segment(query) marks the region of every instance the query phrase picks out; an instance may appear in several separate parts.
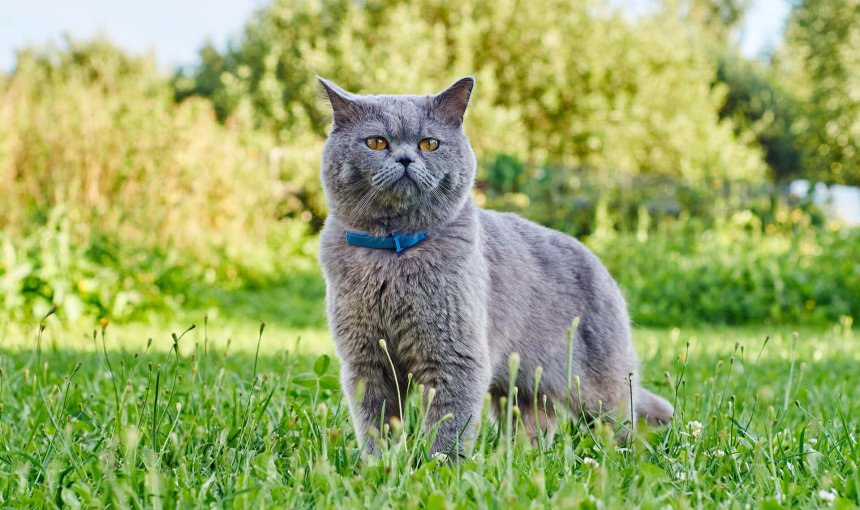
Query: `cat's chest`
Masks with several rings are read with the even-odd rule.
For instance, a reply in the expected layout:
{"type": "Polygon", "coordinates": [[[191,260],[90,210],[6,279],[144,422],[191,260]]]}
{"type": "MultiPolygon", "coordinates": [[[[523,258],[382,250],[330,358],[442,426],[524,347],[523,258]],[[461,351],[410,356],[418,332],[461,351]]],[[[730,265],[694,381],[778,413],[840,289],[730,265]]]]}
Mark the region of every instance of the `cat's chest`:
{"type": "Polygon", "coordinates": [[[475,265],[475,246],[466,240],[438,239],[429,239],[400,253],[384,250],[351,246],[335,238],[323,240],[321,259],[329,288],[329,293],[345,306],[357,306],[368,311],[396,311],[406,307],[410,308],[428,306],[448,293],[468,285],[470,267],[475,265]]]}
{"type": "MultiPolygon", "coordinates": [[[[442,267],[433,257],[387,253],[362,253],[358,252],[336,259],[333,265],[327,269],[329,284],[335,287],[333,291],[339,296],[371,306],[389,307],[393,303],[423,302],[451,278],[451,268],[442,267]]],[[[365,252],[369,249],[359,248],[365,252]]]]}

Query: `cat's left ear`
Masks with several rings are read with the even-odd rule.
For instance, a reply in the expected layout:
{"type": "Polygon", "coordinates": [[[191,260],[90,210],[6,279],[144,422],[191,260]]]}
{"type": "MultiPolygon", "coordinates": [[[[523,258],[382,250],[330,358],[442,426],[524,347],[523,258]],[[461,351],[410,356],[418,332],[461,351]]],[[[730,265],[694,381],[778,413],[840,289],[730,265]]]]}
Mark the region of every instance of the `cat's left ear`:
{"type": "Polygon", "coordinates": [[[474,78],[470,77],[464,77],[456,82],[445,90],[434,97],[434,101],[437,108],[443,117],[450,123],[458,125],[462,124],[464,116],[475,82],[474,78]]]}
{"type": "Polygon", "coordinates": [[[333,118],[335,126],[342,126],[354,123],[359,119],[360,111],[358,106],[351,97],[351,94],[345,91],[333,83],[317,75],[317,80],[321,87],[333,110],[333,118]]]}

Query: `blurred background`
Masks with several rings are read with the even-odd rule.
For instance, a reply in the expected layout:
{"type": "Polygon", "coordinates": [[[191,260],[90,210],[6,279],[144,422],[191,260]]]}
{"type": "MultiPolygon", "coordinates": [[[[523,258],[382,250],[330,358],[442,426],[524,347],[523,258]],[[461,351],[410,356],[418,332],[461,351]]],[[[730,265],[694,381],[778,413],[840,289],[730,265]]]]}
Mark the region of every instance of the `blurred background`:
{"type": "Polygon", "coordinates": [[[626,293],[636,325],[659,327],[716,324],[850,326],[860,307],[860,81],[860,2],[854,0],[517,1],[433,0],[420,1],[116,2],[98,1],[3,3],[0,19],[0,325],[33,324],[55,303],[61,320],[72,326],[91,325],[100,318],[122,323],[156,323],[179,316],[219,315],[240,321],[266,320],[292,330],[325,331],[324,286],[316,261],[317,235],[326,213],[317,172],[329,116],[313,79],[320,74],[357,93],[435,93],[466,74],[478,80],[465,125],[481,164],[474,198],[484,207],[511,211],[581,238],[604,260],[626,293]]]}

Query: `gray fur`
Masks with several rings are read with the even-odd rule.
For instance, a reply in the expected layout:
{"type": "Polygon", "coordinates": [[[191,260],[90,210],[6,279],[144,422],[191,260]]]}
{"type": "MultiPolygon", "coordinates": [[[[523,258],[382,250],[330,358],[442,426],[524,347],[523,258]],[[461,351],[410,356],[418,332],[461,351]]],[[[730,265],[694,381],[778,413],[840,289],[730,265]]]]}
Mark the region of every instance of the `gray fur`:
{"type": "MultiPolygon", "coordinates": [[[[538,391],[551,401],[548,411],[552,422],[552,405],[565,405],[572,400],[575,413],[582,409],[592,415],[601,410],[630,419],[630,373],[633,379],[634,418],[641,417],[653,424],[669,422],[673,412],[669,403],[639,387],[625,301],[609,272],[581,242],[513,215],[478,209],[470,197],[477,163],[461,122],[475,81],[465,77],[437,96],[355,96],[320,78],[334,110],[334,122],[323,153],[322,178],[330,213],[322,233],[320,258],[326,278],[329,325],[342,363],[342,380],[359,438],[379,425],[382,412],[386,420],[398,414],[397,387],[379,340],[385,338],[402,387],[411,372],[416,382],[437,390],[428,418],[431,424],[450,413],[454,418],[443,422],[431,451],[454,452],[461,430],[468,439],[488,391],[496,400],[508,391],[508,355],[519,352],[521,365],[517,381],[519,402],[532,402],[535,369],[544,367],[538,391]],[[427,240],[401,253],[346,245],[346,230],[378,235],[426,230],[427,240]],[[572,374],[579,376],[580,390],[568,396],[567,331],[576,316],[581,320],[573,342],[572,374]],[[364,141],[370,136],[383,136],[391,143],[386,151],[369,150],[364,141]],[[441,140],[436,152],[419,152],[418,141],[427,136],[441,140]],[[397,160],[405,157],[414,160],[406,169],[397,160]]],[[[531,405],[520,405],[524,423],[534,435],[538,427],[551,429],[553,424],[534,416],[531,405]]],[[[376,451],[372,441],[367,441],[369,451],[376,451]]]]}

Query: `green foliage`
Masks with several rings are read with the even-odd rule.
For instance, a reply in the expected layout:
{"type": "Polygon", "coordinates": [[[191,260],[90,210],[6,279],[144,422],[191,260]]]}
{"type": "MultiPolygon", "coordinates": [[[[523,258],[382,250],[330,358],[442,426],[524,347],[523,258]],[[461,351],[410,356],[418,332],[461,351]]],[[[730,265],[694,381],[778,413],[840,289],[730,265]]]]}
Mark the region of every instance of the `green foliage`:
{"type": "Polygon", "coordinates": [[[52,210],[46,223],[25,236],[0,231],[0,322],[11,319],[31,323],[55,304],[59,317],[71,324],[82,324],[97,316],[123,322],[156,320],[166,314],[179,312],[183,307],[204,310],[213,307],[243,316],[278,316],[283,324],[296,327],[319,326],[325,322],[322,316],[323,284],[312,256],[316,251],[316,239],[307,237],[306,229],[295,223],[285,230],[277,241],[282,260],[271,261],[265,247],[257,247],[257,253],[249,252],[249,260],[225,260],[219,265],[206,264],[192,258],[192,254],[184,254],[157,246],[146,248],[120,242],[109,233],[92,233],[87,243],[75,243],[74,230],[67,210],[59,208],[52,210]]]}
{"type": "MultiPolygon", "coordinates": [[[[128,320],[182,307],[227,307],[243,315],[280,314],[295,328],[321,325],[322,282],[313,260],[317,242],[306,226],[319,227],[325,212],[317,171],[327,120],[313,78],[319,72],[358,92],[434,92],[461,74],[475,74],[479,84],[466,124],[481,161],[476,197],[481,206],[518,212],[540,223],[582,237],[603,256],[629,296],[633,316],[643,324],[705,322],[827,322],[858,314],[856,251],[858,235],[824,230],[825,219],[809,204],[784,201],[776,187],[762,183],[761,147],[778,180],[809,172],[810,112],[818,111],[797,98],[820,95],[835,74],[810,60],[780,58],[785,77],[729,53],[718,65],[713,56],[714,39],[697,41],[709,19],[738,18],[744,2],[690,1],[686,19],[671,8],[630,22],[611,9],[551,1],[524,10],[507,1],[490,10],[481,2],[372,3],[310,1],[272,3],[250,22],[240,40],[223,54],[207,47],[196,71],[165,80],[150,60],[130,57],[105,42],[67,43],[67,49],[22,50],[15,72],[0,79],[0,179],[6,200],[0,201],[0,305],[4,315],[28,320],[54,303],[71,322],[95,315],[128,320]],[[797,88],[784,81],[788,76],[803,76],[797,88]]],[[[812,3],[799,6],[790,47],[809,45],[810,26],[812,3]]],[[[846,26],[827,51],[841,49],[840,71],[851,84],[850,50],[838,44],[854,30],[846,26]]]]}
{"type": "Polygon", "coordinates": [[[774,66],[786,89],[791,90],[802,105],[800,116],[791,126],[792,133],[797,136],[804,150],[802,163],[806,177],[835,183],[860,184],[860,89],[860,3],[853,0],[805,0],[797,3],[790,16],[785,33],[785,46],[776,54],[774,66]]]}
{"type": "MultiPolygon", "coordinates": [[[[722,116],[732,118],[740,130],[738,135],[753,134],[764,152],[774,180],[784,182],[804,175],[803,154],[802,133],[792,128],[800,121],[801,107],[792,93],[788,92],[774,71],[761,62],[748,60],[734,53],[726,53],[720,60],[717,78],[728,86],[728,92],[725,104],[721,112],[722,116]]],[[[818,176],[813,171],[811,177],[818,176]]]]}
{"type": "Polygon", "coordinates": [[[657,235],[626,234],[602,238],[594,235],[589,243],[615,276],[628,299],[632,317],[637,324],[661,326],[702,323],[746,324],[761,323],[793,324],[806,323],[829,324],[860,315],[860,267],[857,263],[857,255],[860,251],[860,232],[838,232],[797,228],[781,232],[774,228],[763,230],[760,219],[748,211],[735,214],[723,227],[701,231],[688,224],[664,229],[657,235]]]}
{"type": "Polygon", "coordinates": [[[22,52],[15,71],[0,88],[4,132],[0,140],[0,176],[7,199],[0,202],[0,226],[20,232],[46,219],[54,207],[65,207],[73,225],[75,241],[85,244],[92,233],[109,234],[117,241],[140,247],[174,247],[209,261],[220,255],[212,249],[239,250],[242,244],[228,242],[241,236],[259,240],[272,231],[273,197],[260,149],[246,142],[234,131],[215,124],[210,107],[202,100],[173,105],[169,85],[157,75],[152,62],[128,57],[106,42],[97,41],[83,44],[69,43],[69,49],[22,52]]]}
{"type": "Polygon", "coordinates": [[[305,226],[295,221],[276,221],[287,214],[278,205],[279,190],[271,176],[266,137],[241,135],[241,126],[220,126],[208,102],[200,99],[174,104],[169,81],[160,76],[150,60],[129,57],[102,40],[85,43],[68,42],[66,49],[23,50],[14,73],[0,81],[0,180],[4,195],[0,203],[0,242],[5,247],[0,262],[0,309],[23,318],[53,302],[73,319],[84,313],[128,319],[152,308],[172,307],[185,301],[206,302],[205,284],[227,288],[307,269],[314,249],[308,246],[305,226]]]}
{"type": "Polygon", "coordinates": [[[240,40],[222,55],[210,47],[201,52],[202,62],[195,70],[178,75],[175,82],[179,99],[199,95],[211,98],[222,119],[251,117],[256,125],[275,133],[286,149],[290,179],[302,190],[305,206],[322,215],[317,177],[320,147],[328,124],[314,77],[319,73],[352,91],[363,93],[434,93],[462,75],[475,74],[478,84],[468,114],[467,131],[479,156],[502,151],[528,161],[588,167],[594,171],[669,175],[691,180],[707,177],[760,179],[765,172],[759,151],[736,137],[731,121],[720,121],[718,114],[725,97],[724,86],[711,87],[717,70],[704,46],[676,15],[662,12],[630,23],[617,12],[589,3],[543,0],[524,8],[512,0],[487,4],[476,0],[411,2],[276,1],[261,11],[247,26],[240,40]]]}
{"type": "Polygon", "coordinates": [[[682,0],[677,2],[685,12],[687,20],[704,25],[706,30],[716,36],[725,38],[740,26],[751,4],[751,0],[682,0]]]}
{"type": "Polygon", "coordinates": [[[699,232],[720,226],[728,217],[747,210],[761,220],[763,226],[785,222],[785,208],[799,208],[802,214],[809,217],[809,225],[817,227],[825,222],[824,215],[808,201],[789,198],[781,187],[768,184],[737,181],[713,180],[690,182],[663,176],[642,176],[618,172],[608,175],[554,165],[527,165],[508,154],[498,154],[481,163],[476,198],[480,204],[493,209],[513,211],[541,224],[579,236],[589,236],[599,228],[611,232],[657,231],[660,226],[695,219],[695,231],[699,232]]]}
{"type": "Polygon", "coordinates": [[[618,446],[610,422],[601,420],[587,428],[579,417],[559,411],[563,419],[552,445],[538,437],[536,448],[519,423],[519,408],[537,403],[518,401],[497,425],[482,415],[479,437],[456,467],[427,455],[434,425],[422,419],[429,403],[412,391],[402,423],[391,427],[380,458],[362,458],[332,360],[285,350],[262,334],[258,355],[256,327],[249,325],[236,333],[254,340],[239,348],[204,326],[175,336],[172,342],[163,328],[152,343],[109,329],[87,339],[57,331],[49,317],[46,330],[24,350],[0,350],[0,501],[11,507],[55,506],[114,508],[228,507],[233,508],[565,508],[760,507],[822,508],[832,496],[839,509],[860,503],[857,461],[860,401],[848,397],[858,384],[856,337],[848,326],[827,332],[804,333],[794,342],[784,332],[771,330],[679,331],[637,331],[637,343],[643,355],[643,382],[675,403],[676,414],[670,427],[649,431],[639,428],[631,445],[618,446]]]}
{"type": "Polygon", "coordinates": [[[155,254],[141,251],[133,254],[125,251],[122,258],[117,257],[117,250],[108,238],[96,236],[86,245],[74,243],[69,219],[64,210],[58,209],[53,211],[45,225],[26,237],[13,236],[0,232],[0,246],[2,250],[0,261],[0,306],[16,318],[23,319],[45,314],[52,304],[57,306],[63,318],[75,323],[86,315],[104,317],[127,318],[136,312],[167,306],[183,294],[169,295],[175,288],[167,284],[175,279],[174,270],[155,254]]]}

